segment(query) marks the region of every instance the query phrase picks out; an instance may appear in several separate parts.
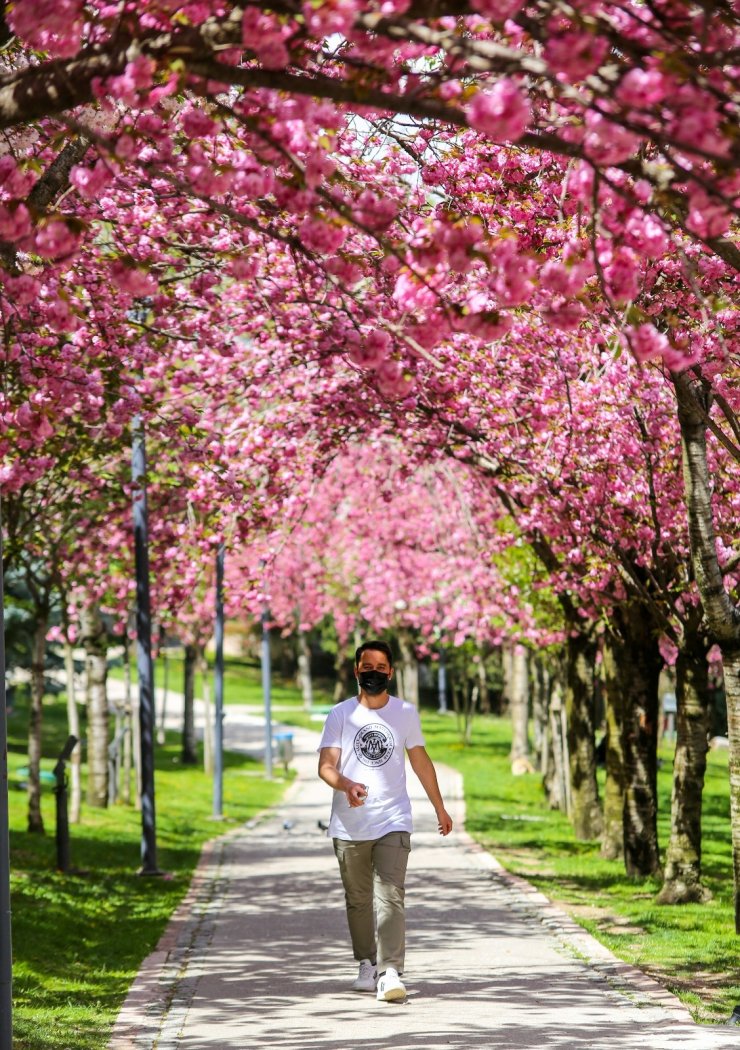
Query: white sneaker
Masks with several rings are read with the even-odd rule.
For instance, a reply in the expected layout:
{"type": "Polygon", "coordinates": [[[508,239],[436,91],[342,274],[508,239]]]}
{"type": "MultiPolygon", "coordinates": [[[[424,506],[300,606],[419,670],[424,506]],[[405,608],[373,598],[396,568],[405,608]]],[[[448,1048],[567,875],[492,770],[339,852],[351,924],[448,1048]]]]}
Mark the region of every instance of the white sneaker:
{"type": "Polygon", "coordinates": [[[380,1001],[394,1001],[406,998],[406,988],[400,979],[397,970],[389,967],[382,976],[378,980],[376,997],[380,1001]]]}
{"type": "Polygon", "coordinates": [[[360,961],[358,976],[351,986],[352,990],[360,992],[373,992],[376,990],[377,978],[377,965],[372,963],[369,959],[364,959],[360,961]]]}

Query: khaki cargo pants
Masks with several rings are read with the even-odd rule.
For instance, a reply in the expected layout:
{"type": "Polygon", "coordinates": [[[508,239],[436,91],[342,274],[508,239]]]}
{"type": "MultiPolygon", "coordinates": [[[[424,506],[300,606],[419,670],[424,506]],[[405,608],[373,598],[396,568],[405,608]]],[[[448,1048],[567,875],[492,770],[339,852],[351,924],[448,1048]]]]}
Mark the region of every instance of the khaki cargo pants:
{"type": "Polygon", "coordinates": [[[391,832],[377,840],[357,841],[333,839],[345,893],[347,915],[354,956],[356,960],[368,959],[377,962],[379,974],[391,966],[401,973],[404,967],[405,939],[404,885],[410,848],[410,834],[406,832],[391,832]]]}

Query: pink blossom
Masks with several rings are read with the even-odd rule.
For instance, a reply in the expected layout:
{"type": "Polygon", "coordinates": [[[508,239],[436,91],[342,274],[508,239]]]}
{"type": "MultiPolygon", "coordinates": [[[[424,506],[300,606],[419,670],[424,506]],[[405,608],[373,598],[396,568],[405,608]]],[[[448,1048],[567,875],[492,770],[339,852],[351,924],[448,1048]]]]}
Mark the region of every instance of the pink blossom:
{"type": "Polygon", "coordinates": [[[586,113],[586,134],[583,141],[585,151],[589,158],[599,165],[615,165],[628,159],[634,155],[638,148],[640,141],[636,135],[622,127],[614,121],[606,118],[603,114],[590,111],[586,113]]]}
{"type": "Polygon", "coordinates": [[[24,203],[13,205],[6,205],[0,204],[0,240],[12,242],[20,240],[25,237],[31,232],[32,225],[30,213],[24,203]]]}
{"type": "Polygon", "coordinates": [[[722,236],[728,231],[731,221],[731,214],[721,201],[711,199],[704,189],[699,188],[690,193],[688,214],[686,224],[688,228],[701,237],[710,238],[722,236]]]}
{"type": "Polygon", "coordinates": [[[386,359],[391,347],[391,339],[389,334],[381,329],[373,329],[360,341],[348,350],[348,355],[353,362],[361,367],[370,369],[377,368],[386,359]]]}
{"type": "Polygon", "coordinates": [[[641,108],[647,108],[663,100],[673,87],[672,79],[665,74],[657,70],[645,70],[638,68],[629,70],[621,80],[616,92],[616,97],[624,104],[641,108]]]}
{"type": "Polygon", "coordinates": [[[40,290],[40,286],[38,281],[29,275],[22,275],[17,277],[7,277],[4,281],[6,291],[9,297],[18,305],[27,305],[35,301],[39,296],[40,290]]]}
{"type": "Polygon", "coordinates": [[[471,127],[486,134],[497,141],[516,141],[521,138],[532,118],[530,102],[513,79],[506,77],[496,82],[491,88],[477,93],[467,108],[467,117],[471,127]]]}
{"type": "Polygon", "coordinates": [[[634,328],[628,328],[627,332],[629,345],[637,362],[642,364],[649,360],[664,356],[668,352],[670,345],[666,335],[658,330],[651,324],[646,323],[634,328]]]}
{"type": "Polygon", "coordinates": [[[471,7],[479,13],[495,22],[503,22],[512,17],[520,10],[524,3],[524,0],[472,0],[471,7]]]}
{"type": "Polygon", "coordinates": [[[494,310],[486,310],[463,315],[458,324],[460,329],[488,342],[495,342],[503,337],[511,328],[513,323],[511,315],[494,310]]]}
{"type": "Polygon", "coordinates": [[[432,306],[436,301],[436,297],[432,289],[418,280],[407,270],[403,270],[396,280],[393,295],[393,299],[399,303],[403,308],[412,311],[418,309],[432,306]]]}
{"type": "Polygon", "coordinates": [[[628,219],[625,228],[631,244],[640,255],[646,258],[657,258],[665,254],[669,246],[669,241],[665,230],[660,220],[656,217],[638,210],[634,210],[628,219]]]}
{"type": "Polygon", "coordinates": [[[55,259],[68,258],[77,251],[81,243],[82,235],[80,231],[76,231],[64,221],[53,219],[36,230],[34,241],[34,248],[37,254],[46,259],[55,259]]]}
{"type": "Polygon", "coordinates": [[[320,185],[329,179],[336,169],[335,163],[327,153],[318,149],[307,159],[305,167],[305,177],[306,185],[313,189],[320,185]]]}
{"type": "Polygon", "coordinates": [[[319,4],[308,2],[303,5],[303,12],[306,23],[311,33],[320,38],[337,34],[346,35],[353,25],[357,11],[357,5],[354,0],[325,0],[319,4]]]}
{"type": "Polygon", "coordinates": [[[572,331],[578,328],[587,315],[585,307],[577,300],[573,300],[554,304],[543,312],[544,319],[554,328],[564,331],[572,331]]]}
{"type": "Polygon", "coordinates": [[[384,397],[394,400],[406,397],[410,394],[415,385],[413,376],[406,372],[401,363],[392,359],[387,359],[378,366],[375,374],[377,379],[378,387],[384,397]]]}
{"type": "Polygon", "coordinates": [[[157,289],[157,282],[151,274],[121,260],[116,260],[111,266],[111,276],[116,286],[125,292],[133,296],[141,297],[154,294],[157,289]]]}
{"type": "Polygon", "coordinates": [[[586,263],[579,262],[569,265],[554,259],[549,261],[540,269],[539,278],[541,287],[566,296],[572,296],[579,292],[590,275],[591,269],[586,263]]]}
{"type": "Polygon", "coordinates": [[[386,229],[396,217],[398,210],[396,203],[388,197],[382,197],[369,190],[364,190],[357,199],[354,205],[353,212],[356,220],[371,229],[378,231],[386,229]]]}
{"type": "Polygon", "coordinates": [[[633,250],[624,246],[620,246],[612,253],[608,253],[601,257],[604,267],[604,274],[610,294],[616,301],[621,302],[633,300],[638,295],[640,286],[640,266],[638,258],[633,250]]]}
{"type": "Polygon", "coordinates": [[[265,68],[275,70],[283,68],[290,63],[290,54],[283,40],[276,36],[271,36],[254,44],[253,46],[257,54],[260,61],[265,68]]]}
{"type": "Polygon", "coordinates": [[[573,196],[574,199],[585,203],[590,202],[593,193],[594,171],[592,165],[584,161],[579,161],[574,166],[569,175],[567,184],[569,193],[573,196]]]}
{"type": "Polygon", "coordinates": [[[182,126],[185,133],[189,138],[203,138],[212,136],[217,131],[218,127],[217,123],[207,114],[197,106],[191,105],[185,109],[182,115],[182,126]]]}
{"type": "Polygon", "coordinates": [[[47,52],[54,57],[70,57],[76,54],[80,48],[83,25],[84,0],[17,0],[7,14],[8,23],[15,34],[36,48],[47,52]]]}
{"type": "Polygon", "coordinates": [[[109,164],[100,159],[90,168],[76,164],[70,171],[70,182],[85,199],[92,200],[96,199],[102,190],[107,187],[113,178],[113,173],[109,164]]]}
{"type": "Polygon", "coordinates": [[[342,246],[347,236],[347,231],[345,227],[334,225],[312,217],[307,217],[297,230],[304,245],[311,250],[323,254],[330,254],[335,252],[342,246]]]}
{"type": "Polygon", "coordinates": [[[35,175],[30,171],[24,171],[17,163],[14,157],[8,153],[0,157],[0,185],[7,196],[14,198],[24,197],[28,194],[35,182],[35,175]]]}
{"type": "Polygon", "coordinates": [[[603,61],[609,47],[608,41],[604,38],[588,32],[570,31],[566,33],[557,33],[548,37],[544,52],[545,59],[551,67],[559,72],[569,81],[582,80],[597,69],[603,61]]]}

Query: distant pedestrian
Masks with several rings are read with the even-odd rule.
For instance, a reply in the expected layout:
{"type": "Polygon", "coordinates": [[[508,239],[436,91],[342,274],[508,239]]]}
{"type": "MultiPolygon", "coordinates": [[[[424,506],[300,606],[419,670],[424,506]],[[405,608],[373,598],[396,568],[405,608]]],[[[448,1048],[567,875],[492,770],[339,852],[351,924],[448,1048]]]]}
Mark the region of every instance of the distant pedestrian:
{"type": "Polygon", "coordinates": [[[319,747],[319,776],[334,789],[329,833],[332,837],[345,892],[347,916],[355,959],[359,962],[359,974],[351,988],[364,992],[377,991],[378,1001],[402,1000],[407,992],[400,978],[404,967],[405,941],[405,880],[412,828],[411,806],[405,780],[405,754],[435,810],[440,834],[448,835],[453,823],[444,806],[434,767],[425,749],[417,707],[387,693],[394,669],[391,648],[383,641],[367,641],[355,651],[355,672],[360,694],[337,704],[327,718],[319,747]]]}

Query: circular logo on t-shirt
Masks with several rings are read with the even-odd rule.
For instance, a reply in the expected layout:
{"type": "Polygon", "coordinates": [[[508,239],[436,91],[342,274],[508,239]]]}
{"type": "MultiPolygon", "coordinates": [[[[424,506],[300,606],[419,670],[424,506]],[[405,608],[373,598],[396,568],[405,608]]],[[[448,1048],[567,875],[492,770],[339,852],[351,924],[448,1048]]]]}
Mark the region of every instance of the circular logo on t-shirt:
{"type": "Polygon", "coordinates": [[[381,724],[368,724],[360,729],[356,735],[354,742],[354,750],[357,757],[362,764],[372,767],[378,767],[383,765],[391,758],[394,748],[394,740],[388,728],[381,724]]]}

